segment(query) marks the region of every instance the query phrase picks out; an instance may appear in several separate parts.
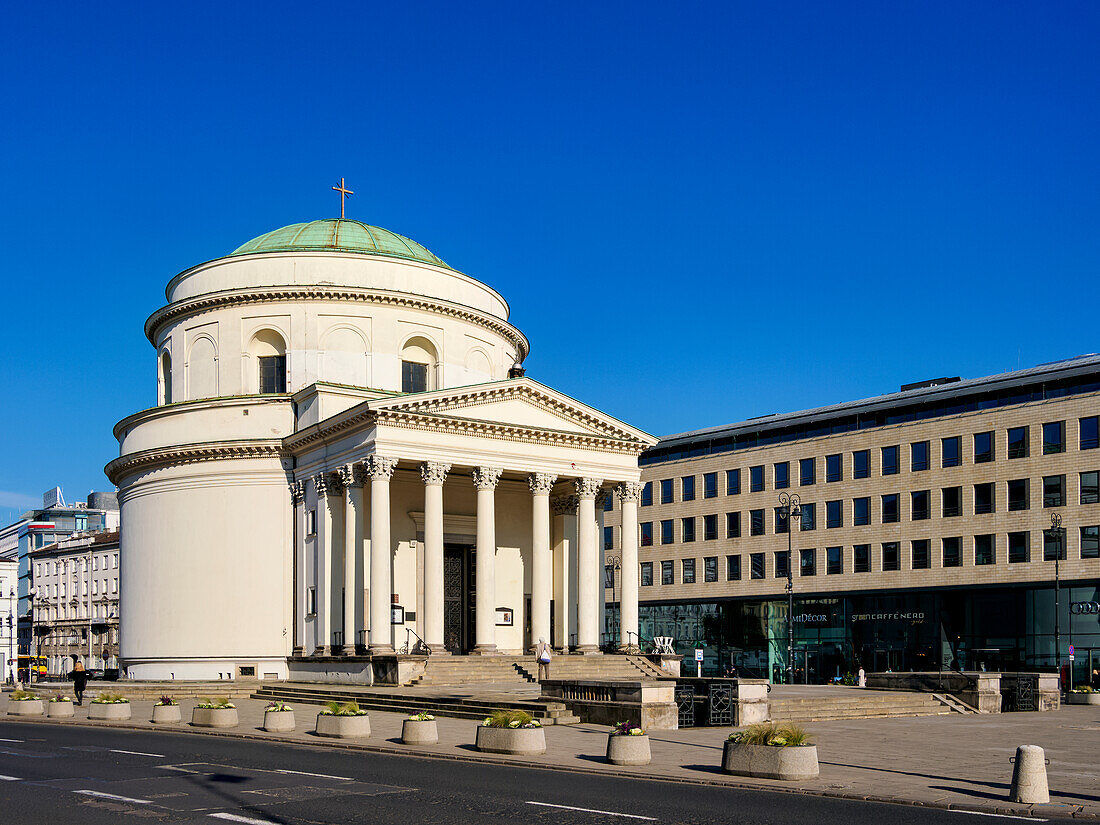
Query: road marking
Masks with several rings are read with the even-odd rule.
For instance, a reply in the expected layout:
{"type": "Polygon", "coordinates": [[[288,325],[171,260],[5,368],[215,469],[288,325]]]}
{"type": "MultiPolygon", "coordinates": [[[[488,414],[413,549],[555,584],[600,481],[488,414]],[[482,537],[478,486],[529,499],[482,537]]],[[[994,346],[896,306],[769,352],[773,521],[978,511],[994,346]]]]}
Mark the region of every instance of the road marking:
{"type": "Polygon", "coordinates": [[[84,795],[113,800],[145,805],[153,803],[149,800],[139,799],[91,790],[77,790],[73,793],[84,795]]]}
{"type": "Polygon", "coordinates": [[[17,739],[12,739],[0,738],[0,742],[19,743],[23,743],[25,740],[17,739]]]}
{"type": "Polygon", "coordinates": [[[526,804],[583,812],[593,813],[611,816],[615,816],[650,821],[657,821],[657,818],[653,817],[593,809],[533,801],[527,801],[526,804]]]}
{"type": "Polygon", "coordinates": [[[995,813],[975,811],[971,811],[954,809],[953,812],[962,814],[977,815],[991,817],[1024,820],[1036,822],[1047,822],[1047,819],[1021,815],[1011,815],[995,813]]]}
{"type": "Polygon", "coordinates": [[[352,777],[347,777],[305,772],[283,769],[278,769],[274,772],[282,774],[289,774],[331,779],[347,781],[354,781],[352,777]]]}
{"type": "Polygon", "coordinates": [[[214,813],[208,815],[211,817],[241,823],[246,823],[246,825],[274,825],[273,821],[247,817],[228,813],[214,813]]]}
{"type": "Polygon", "coordinates": [[[158,758],[165,758],[165,756],[161,754],[138,752],[128,750],[114,749],[107,749],[111,752],[122,754],[137,755],[158,758]]]}
{"type": "Polygon", "coordinates": [[[10,776],[6,775],[0,775],[0,781],[22,781],[19,777],[10,776]]]}

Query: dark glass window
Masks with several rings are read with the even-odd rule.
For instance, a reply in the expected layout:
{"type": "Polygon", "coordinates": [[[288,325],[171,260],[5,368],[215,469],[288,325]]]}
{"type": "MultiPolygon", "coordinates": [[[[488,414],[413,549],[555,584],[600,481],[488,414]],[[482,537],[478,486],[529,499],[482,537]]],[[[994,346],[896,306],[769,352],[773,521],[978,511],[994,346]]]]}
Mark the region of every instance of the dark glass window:
{"type": "Polygon", "coordinates": [[[983,432],[974,434],[974,460],[975,464],[992,462],[995,458],[994,432],[983,432]]]}
{"type": "Polygon", "coordinates": [[[800,527],[802,531],[811,531],[816,529],[816,509],[814,503],[805,503],[800,505],[800,527]]]}
{"type": "Polygon", "coordinates": [[[929,540],[916,540],[911,543],[912,560],[911,565],[912,569],[928,569],[930,566],[930,555],[929,548],[930,544],[929,540]]]}
{"type": "Polygon", "coordinates": [[[890,475],[899,473],[899,450],[898,446],[882,447],[881,455],[882,465],[882,475],[890,475]]]}
{"type": "Polygon", "coordinates": [[[750,467],[750,492],[759,492],[764,490],[764,469],[763,465],[750,467]]]}
{"type": "Polygon", "coordinates": [[[416,393],[428,391],[428,365],[409,361],[402,361],[402,391],[408,393],[416,393]]]}
{"type": "Polygon", "coordinates": [[[1080,473],[1080,504],[1091,504],[1100,503],[1100,472],[1096,471],[1080,473]]]}
{"type": "Polygon", "coordinates": [[[695,517],[687,517],[681,519],[682,527],[681,542],[695,542],[695,517]]]}
{"type": "Polygon", "coordinates": [[[661,544],[665,545],[673,543],[673,523],[671,519],[667,519],[660,522],[661,540],[661,544]]]}
{"type": "Polygon", "coordinates": [[[763,509],[750,510],[750,535],[755,536],[764,535],[765,529],[765,518],[763,509]]]}
{"type": "Polygon", "coordinates": [[[929,441],[919,441],[911,444],[911,471],[918,471],[928,470],[930,465],[930,461],[929,457],[930,451],[929,441]]]}
{"type": "Polygon", "coordinates": [[[1096,416],[1092,416],[1079,419],[1079,449],[1083,450],[1100,448],[1100,417],[1096,416]]]}
{"type": "Polygon", "coordinates": [[[1043,561],[1066,560],[1066,532],[1064,528],[1048,529],[1043,531],[1043,561]]]}
{"type": "Polygon", "coordinates": [[[961,566],[961,537],[949,537],[942,539],[942,551],[943,567],[957,567],[961,566]]]}
{"type": "Polygon", "coordinates": [[[943,517],[953,517],[960,516],[962,512],[961,487],[942,488],[943,517]]]}
{"type": "Polygon", "coordinates": [[[870,474],[869,449],[853,452],[853,477],[857,479],[868,478],[870,474]]]}
{"type": "Polygon", "coordinates": [[[682,584],[694,584],[696,577],[696,568],[695,559],[682,559],[682,584]]]}
{"type": "Polygon", "coordinates": [[[882,496],[882,523],[894,523],[899,521],[899,515],[898,494],[888,494],[882,496]]]}
{"type": "Polygon", "coordinates": [[[741,490],[741,478],[739,469],[731,469],[726,471],[727,495],[733,495],[740,494],[741,490]]]}
{"type": "Polygon", "coordinates": [[[911,492],[911,520],[924,520],[930,518],[930,491],[925,490],[911,492]]]}
{"type": "Polygon", "coordinates": [[[975,536],[975,565],[991,565],[995,563],[995,536],[990,534],[975,536]]]}
{"type": "Polygon", "coordinates": [[[741,580],[741,557],[738,555],[726,555],[727,581],[737,581],[741,580]]]}
{"type": "Polygon", "coordinates": [[[853,547],[854,572],[859,573],[863,573],[870,572],[870,544],[858,544],[853,547]]]}
{"type": "Polygon", "coordinates": [[[653,545],[653,523],[650,521],[640,523],[640,542],[642,547],[648,547],[653,545]]]}
{"type": "Polygon", "coordinates": [[[640,566],[640,578],[641,586],[646,587],[653,585],[653,562],[642,562],[640,566]]]}
{"type": "Polygon", "coordinates": [[[704,498],[714,498],[718,496],[717,481],[717,472],[712,472],[703,474],[704,486],[704,498]]]}
{"type": "Polygon", "coordinates": [[[887,542],[882,544],[882,567],[883,571],[895,571],[900,569],[900,555],[898,542],[887,542]]]}
{"type": "Polygon", "coordinates": [[[776,507],[774,511],[775,515],[774,522],[776,534],[783,534],[788,532],[788,523],[789,521],[786,508],[782,507],[776,507]]]}
{"type": "Polygon", "coordinates": [[[816,575],[816,553],[815,549],[802,549],[799,556],[800,564],[799,576],[812,576],[816,575]]]}
{"type": "Polygon", "coordinates": [[[1030,559],[1029,532],[1014,532],[1008,534],[1008,559],[1009,563],[1027,563],[1030,559]]]}
{"type": "Polygon", "coordinates": [[[641,506],[652,506],[653,500],[653,485],[650,480],[643,485],[641,495],[641,506]]]}
{"type": "Polygon", "coordinates": [[[827,575],[843,574],[843,547],[828,547],[826,550],[826,561],[827,567],[826,571],[827,575]]]}
{"type": "Polygon", "coordinates": [[[1020,511],[1029,509],[1029,479],[1008,480],[1008,511],[1020,511]]]}
{"type": "Polygon", "coordinates": [[[774,577],[779,578],[786,578],[790,570],[790,555],[788,551],[778,551],[774,553],[774,577]]]}
{"type": "Polygon", "coordinates": [[[1029,454],[1029,448],[1028,427],[1025,426],[1008,429],[1008,444],[1007,455],[1009,459],[1026,458],[1029,454]]]}
{"type": "Polygon", "coordinates": [[[870,525],[870,497],[861,497],[853,500],[853,524],[857,526],[870,525]]]}
{"type": "Polygon", "coordinates": [[[741,535],[741,525],[740,512],[730,512],[726,514],[726,530],[727,538],[739,538],[741,535]]]}
{"type": "Polygon", "coordinates": [[[974,486],[974,510],[975,514],[986,514],[995,512],[995,486],[993,482],[978,484],[974,486]]]}
{"type": "Polygon", "coordinates": [[[276,356],[262,356],[258,357],[259,375],[259,392],[263,394],[286,393],[286,356],[281,354],[276,356]]]}
{"type": "Polygon", "coordinates": [[[1065,421],[1045,423],[1042,425],[1043,437],[1043,454],[1054,454],[1064,452],[1065,448],[1065,421]]]}
{"type": "Polygon", "coordinates": [[[661,585],[672,585],[674,582],[674,571],[673,562],[670,560],[665,560],[661,562],[661,585]]]}
{"type": "Polygon", "coordinates": [[[704,541],[717,540],[717,515],[715,514],[704,515],[704,541]]]}
{"type": "Polygon", "coordinates": [[[718,560],[716,556],[704,557],[704,582],[717,582],[718,578],[717,565],[718,560]]]}
{"type": "Polygon", "coordinates": [[[806,486],[816,484],[816,460],[813,458],[805,458],[800,460],[799,464],[800,476],[800,486],[806,486]]]}
{"type": "Polygon", "coordinates": [[[688,476],[682,477],[681,481],[682,501],[692,501],[696,499],[695,484],[695,477],[693,476],[688,476]]]}
{"type": "Polygon", "coordinates": [[[826,502],[826,512],[827,528],[836,528],[843,527],[843,502],[840,500],[826,502]]]}
{"type": "Polygon", "coordinates": [[[1065,475],[1057,475],[1044,477],[1043,482],[1043,507],[1060,507],[1065,505],[1065,475]]]}
{"type": "Polygon", "coordinates": [[[662,504],[673,503],[673,479],[664,479],[660,481],[660,499],[662,504]]]}
{"type": "Polygon", "coordinates": [[[761,579],[765,578],[765,558],[763,553],[752,553],[750,556],[750,575],[751,579],[761,579]]]}
{"type": "Polygon", "coordinates": [[[1080,528],[1080,557],[1083,559],[1093,559],[1100,558],[1100,526],[1086,526],[1080,528]]]}
{"type": "Polygon", "coordinates": [[[614,550],[614,526],[606,526],[603,528],[604,538],[604,550],[614,550]]]}
{"type": "Polygon", "coordinates": [[[789,472],[789,462],[779,462],[774,464],[774,489],[781,489],[786,488],[790,486],[789,472]]]}
{"type": "Polygon", "coordinates": [[[842,454],[826,455],[826,482],[836,482],[843,480],[843,469],[842,454]]]}
{"type": "Polygon", "coordinates": [[[941,442],[942,448],[942,467],[946,468],[959,466],[961,462],[961,440],[959,436],[943,438],[941,442]]]}

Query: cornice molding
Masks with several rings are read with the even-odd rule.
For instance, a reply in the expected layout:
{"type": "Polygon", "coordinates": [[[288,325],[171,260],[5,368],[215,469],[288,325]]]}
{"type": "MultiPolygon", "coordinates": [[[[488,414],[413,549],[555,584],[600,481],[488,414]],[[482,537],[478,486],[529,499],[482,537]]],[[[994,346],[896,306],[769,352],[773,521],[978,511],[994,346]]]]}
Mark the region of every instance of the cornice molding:
{"type": "Polygon", "coordinates": [[[104,473],[116,486],[124,475],[138,469],[147,470],[173,465],[210,461],[270,458],[283,458],[284,452],[282,440],[276,439],[251,440],[197,443],[150,449],[128,454],[113,460],[105,466],[104,473]]]}

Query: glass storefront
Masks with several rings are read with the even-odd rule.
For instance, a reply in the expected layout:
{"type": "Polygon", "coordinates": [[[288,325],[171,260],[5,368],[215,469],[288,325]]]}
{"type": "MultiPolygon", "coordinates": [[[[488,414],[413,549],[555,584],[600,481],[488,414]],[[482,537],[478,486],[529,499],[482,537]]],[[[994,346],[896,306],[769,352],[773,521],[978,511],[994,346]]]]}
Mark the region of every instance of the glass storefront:
{"type": "MultiPolygon", "coordinates": [[[[704,649],[703,676],[725,675],[734,667],[738,675],[786,682],[788,630],[793,625],[792,665],[796,682],[817,684],[837,680],[863,667],[866,671],[1017,670],[1056,671],[1054,586],[899,592],[879,594],[848,594],[832,598],[795,599],[793,623],[788,624],[786,599],[641,604],[640,611],[641,636],[647,641],[656,636],[672,636],[677,653],[686,655],[685,671],[692,671],[695,648],[704,649]]],[[[1074,645],[1073,683],[1100,686],[1100,614],[1071,604],[1100,604],[1100,586],[1079,584],[1062,587],[1059,597],[1061,648],[1065,668],[1069,645],[1074,645]]],[[[606,629],[612,633],[617,619],[613,605],[608,607],[606,629]]]]}

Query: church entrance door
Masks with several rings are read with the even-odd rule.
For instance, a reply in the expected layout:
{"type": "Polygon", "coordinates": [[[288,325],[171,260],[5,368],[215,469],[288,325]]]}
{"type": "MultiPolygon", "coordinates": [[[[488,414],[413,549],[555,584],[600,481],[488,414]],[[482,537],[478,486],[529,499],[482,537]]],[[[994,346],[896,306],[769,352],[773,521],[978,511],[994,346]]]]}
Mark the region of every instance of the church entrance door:
{"type": "Polygon", "coordinates": [[[444,547],[444,602],[443,619],[444,647],[453,654],[464,654],[474,647],[474,613],[476,601],[475,548],[447,543],[444,547]]]}

